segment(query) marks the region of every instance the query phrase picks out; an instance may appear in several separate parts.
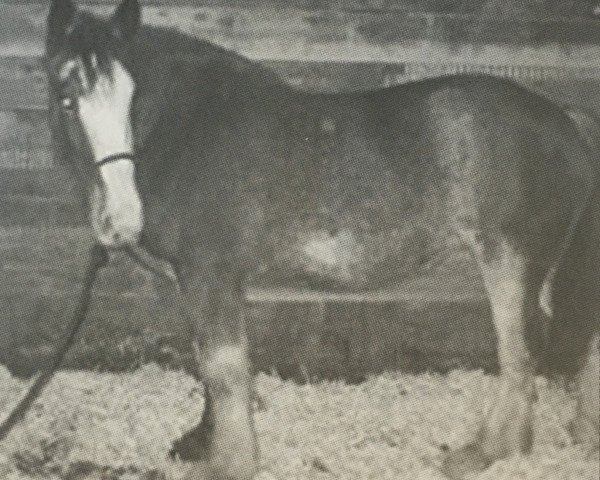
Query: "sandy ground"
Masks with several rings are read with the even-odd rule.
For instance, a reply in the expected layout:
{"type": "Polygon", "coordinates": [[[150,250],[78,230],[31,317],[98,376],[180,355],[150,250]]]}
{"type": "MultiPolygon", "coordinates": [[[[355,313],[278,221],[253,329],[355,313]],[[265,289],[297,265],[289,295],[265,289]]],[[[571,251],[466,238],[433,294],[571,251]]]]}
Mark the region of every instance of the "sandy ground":
{"type": "MultiPolygon", "coordinates": [[[[496,378],[479,372],[455,372],[448,375],[410,375],[391,373],[371,378],[359,385],[326,382],[302,386],[262,374],[257,377],[255,415],[262,456],[262,471],[256,480],[289,479],[325,480],[330,479],[443,479],[437,468],[443,457],[443,444],[453,448],[471,439],[497,386],[496,378]]],[[[202,387],[183,372],[166,371],[150,364],[135,372],[126,374],[99,374],[87,372],[59,372],[27,416],[0,446],[0,479],[19,480],[34,478],[77,480],[131,480],[161,478],[156,472],[165,472],[168,479],[180,479],[185,472],[185,464],[166,460],[170,443],[195,423],[202,411],[202,387]]],[[[535,445],[532,455],[500,462],[476,478],[483,479],[597,480],[600,476],[599,451],[572,444],[565,427],[573,414],[574,403],[569,394],[540,378],[538,382],[540,400],[535,409],[535,445]]],[[[12,377],[6,369],[0,368],[0,411],[6,414],[28,384],[12,377]]]]}

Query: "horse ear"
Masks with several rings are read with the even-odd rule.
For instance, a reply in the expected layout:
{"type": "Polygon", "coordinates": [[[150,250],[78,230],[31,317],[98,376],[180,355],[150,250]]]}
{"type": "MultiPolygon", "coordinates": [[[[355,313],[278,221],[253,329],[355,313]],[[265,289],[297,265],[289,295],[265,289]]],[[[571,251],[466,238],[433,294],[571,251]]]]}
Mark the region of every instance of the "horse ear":
{"type": "Polygon", "coordinates": [[[52,0],[48,17],[47,22],[46,51],[51,54],[54,51],[59,48],[62,43],[65,33],[72,22],[75,14],[76,9],[71,0],[52,0]]]}
{"type": "Polygon", "coordinates": [[[140,24],[140,9],[138,0],[123,0],[114,13],[111,21],[113,26],[113,33],[119,38],[125,40],[129,40],[136,34],[140,24]]]}

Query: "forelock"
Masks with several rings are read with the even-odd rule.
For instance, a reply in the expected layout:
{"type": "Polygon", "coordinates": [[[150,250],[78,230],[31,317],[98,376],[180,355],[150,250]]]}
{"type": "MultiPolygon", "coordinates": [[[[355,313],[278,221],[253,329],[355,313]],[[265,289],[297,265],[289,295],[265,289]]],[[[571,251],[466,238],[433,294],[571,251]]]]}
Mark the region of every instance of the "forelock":
{"type": "Polygon", "coordinates": [[[65,44],[67,55],[65,64],[74,59],[82,70],[80,74],[84,75],[89,88],[93,88],[99,76],[112,76],[112,64],[111,60],[114,55],[116,39],[112,35],[108,23],[83,13],[74,23],[66,35],[65,44]]]}

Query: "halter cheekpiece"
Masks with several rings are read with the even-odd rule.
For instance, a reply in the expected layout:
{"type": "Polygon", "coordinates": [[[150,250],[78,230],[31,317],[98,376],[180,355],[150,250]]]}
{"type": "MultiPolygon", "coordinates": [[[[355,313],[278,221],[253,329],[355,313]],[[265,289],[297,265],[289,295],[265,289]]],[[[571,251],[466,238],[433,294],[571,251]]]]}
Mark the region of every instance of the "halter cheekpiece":
{"type": "Polygon", "coordinates": [[[110,155],[95,163],[96,167],[100,168],[101,167],[106,164],[121,160],[131,160],[134,164],[136,159],[135,154],[126,152],[110,155]]]}

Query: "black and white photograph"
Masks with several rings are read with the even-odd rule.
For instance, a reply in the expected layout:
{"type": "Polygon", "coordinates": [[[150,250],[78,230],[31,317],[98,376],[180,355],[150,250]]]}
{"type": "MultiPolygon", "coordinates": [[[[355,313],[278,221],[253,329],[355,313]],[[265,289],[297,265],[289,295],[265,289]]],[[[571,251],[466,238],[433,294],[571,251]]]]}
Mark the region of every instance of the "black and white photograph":
{"type": "Polygon", "coordinates": [[[0,480],[598,480],[600,476],[600,2],[592,0],[0,0],[0,480]]]}

